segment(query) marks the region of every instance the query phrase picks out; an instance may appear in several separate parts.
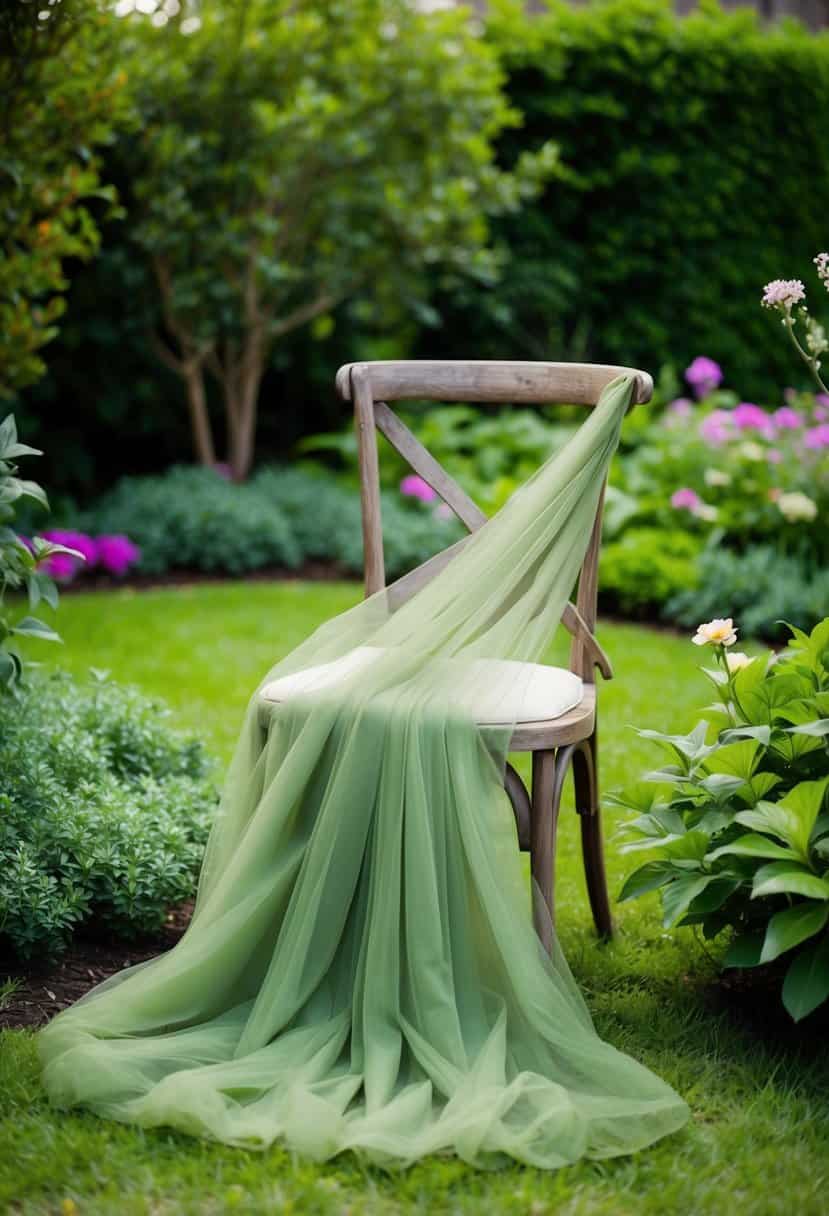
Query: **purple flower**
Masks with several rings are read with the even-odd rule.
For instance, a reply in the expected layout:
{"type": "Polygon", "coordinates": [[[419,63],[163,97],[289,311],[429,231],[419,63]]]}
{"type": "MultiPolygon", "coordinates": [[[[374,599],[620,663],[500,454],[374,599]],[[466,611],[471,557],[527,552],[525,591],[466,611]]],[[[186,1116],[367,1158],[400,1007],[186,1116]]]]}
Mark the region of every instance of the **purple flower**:
{"type": "Polygon", "coordinates": [[[41,562],[40,569],[50,577],[59,582],[70,582],[74,577],[79,565],[77,559],[65,554],[56,554],[41,562]]]}
{"type": "Polygon", "coordinates": [[[716,362],[705,356],[697,356],[685,371],[685,378],[691,386],[695,396],[699,399],[703,398],[719,386],[723,378],[722,370],[716,362]]]}
{"type": "Polygon", "coordinates": [[[693,404],[691,400],[687,398],[680,397],[675,399],[669,403],[668,408],[669,413],[678,417],[684,418],[690,415],[693,410],[693,404]]]}
{"type": "Polygon", "coordinates": [[[695,491],[689,488],[685,487],[675,491],[671,497],[670,501],[673,508],[678,509],[684,509],[692,512],[696,512],[702,504],[702,501],[695,491]]]}
{"type": "Polygon", "coordinates": [[[435,490],[421,477],[415,474],[410,474],[403,478],[400,484],[400,492],[405,496],[415,498],[422,502],[426,503],[434,501],[438,496],[435,490]]]}
{"type": "Polygon", "coordinates": [[[699,432],[702,439],[707,443],[713,446],[719,446],[726,442],[733,437],[732,414],[723,410],[712,410],[701,422],[699,432]]]}
{"type": "Polygon", "coordinates": [[[769,448],[766,453],[766,458],[769,463],[774,464],[779,464],[782,462],[783,456],[780,450],[775,448],[769,448]]]}
{"type": "Polygon", "coordinates": [[[818,450],[829,447],[829,423],[822,423],[819,425],[810,429],[805,433],[804,440],[805,447],[814,450],[818,450]]]}
{"type": "Polygon", "coordinates": [[[123,577],[131,566],[140,559],[140,549],[124,535],[115,534],[100,536],[97,541],[99,564],[109,573],[117,577],[123,577]]]}
{"type": "Polygon", "coordinates": [[[82,560],[67,554],[55,554],[43,561],[40,568],[50,577],[61,582],[70,582],[81,568],[92,568],[98,560],[98,552],[96,543],[90,536],[77,531],[57,529],[48,529],[41,534],[43,539],[57,545],[62,545],[81,553],[82,560]]]}
{"type": "Polygon", "coordinates": [[[772,416],[774,424],[781,429],[798,429],[803,426],[803,418],[797,411],[789,407],[781,407],[775,411],[772,416]]]}
{"type": "Polygon", "coordinates": [[[757,430],[768,436],[774,435],[774,425],[769,415],[760,407],[753,403],[743,402],[736,406],[732,413],[733,422],[741,430],[757,430]]]}

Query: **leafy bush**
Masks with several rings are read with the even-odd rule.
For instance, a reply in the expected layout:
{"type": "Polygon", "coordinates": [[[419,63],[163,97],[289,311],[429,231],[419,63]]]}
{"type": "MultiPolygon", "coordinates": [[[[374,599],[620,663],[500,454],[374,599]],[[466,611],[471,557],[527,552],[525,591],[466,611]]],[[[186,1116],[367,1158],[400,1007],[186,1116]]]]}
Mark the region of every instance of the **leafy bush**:
{"type": "Polygon", "coordinates": [[[829,998],[829,817],[829,617],[808,634],[794,628],[788,649],[779,657],[726,654],[725,644],[716,646],[718,667],[704,671],[716,689],[718,701],[686,737],[648,730],[638,732],[667,750],[672,761],[645,775],[641,783],[615,796],[612,802],[637,814],[626,826],[626,851],[655,850],[655,856],[630,874],[619,897],[624,901],[660,889],[665,926],[699,925],[706,939],[730,931],[732,939],[723,965],[750,968],[788,956],[782,995],[785,1007],[797,1021],[829,998]]]}
{"type": "Polygon", "coordinates": [[[179,467],[156,477],[124,479],[82,517],[81,526],[92,532],[124,533],[137,543],[142,553],[137,569],[155,575],[173,568],[237,574],[271,565],[298,566],[302,556],[289,525],[283,515],[256,492],[227,481],[211,470],[179,467]]]}
{"type": "Polygon", "coordinates": [[[635,527],[624,532],[620,539],[606,543],[602,548],[600,558],[599,587],[602,606],[606,609],[614,609],[626,614],[637,615],[659,609],[670,597],[696,586],[698,575],[697,563],[702,542],[693,534],[675,528],[635,527]]]}
{"type": "Polygon", "coordinates": [[[804,561],[770,546],[752,546],[740,554],[721,547],[706,547],[699,557],[694,583],[685,588],[677,587],[664,606],[663,617],[680,625],[689,626],[699,620],[715,616],[722,602],[728,602],[746,634],[774,639],[785,635],[784,621],[789,621],[803,629],[811,629],[822,619],[829,604],[829,571],[825,570],[813,575],[809,574],[804,561]]]}
{"type": "MultiPolygon", "coordinates": [[[[362,568],[362,542],[359,494],[354,486],[342,483],[323,470],[310,468],[264,468],[248,484],[226,482],[211,470],[179,467],[155,478],[126,478],[80,517],[80,525],[91,531],[106,530],[122,531],[138,542],[142,555],[137,569],[154,574],[180,569],[237,574],[276,565],[296,568],[305,558],[339,563],[348,573],[359,573],[362,568]]],[[[463,531],[457,522],[419,504],[405,502],[397,492],[383,492],[382,507],[388,578],[396,578],[459,538],[463,531]]]]}
{"type": "Polygon", "coordinates": [[[0,700],[0,938],[22,957],[61,953],[77,930],[94,924],[124,938],[159,927],[169,905],[188,897],[193,892],[215,796],[201,743],[170,731],[164,710],[135,690],[97,679],[80,685],[65,675],[38,676],[29,682],[16,702],[0,700]]]}

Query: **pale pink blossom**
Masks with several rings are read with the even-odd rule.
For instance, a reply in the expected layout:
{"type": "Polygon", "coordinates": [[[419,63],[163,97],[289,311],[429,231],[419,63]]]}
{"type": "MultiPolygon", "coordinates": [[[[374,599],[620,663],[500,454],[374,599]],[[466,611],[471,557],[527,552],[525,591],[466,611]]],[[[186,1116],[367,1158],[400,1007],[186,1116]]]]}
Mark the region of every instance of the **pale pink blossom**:
{"type": "Polygon", "coordinates": [[[818,450],[829,447],[829,423],[822,423],[819,425],[810,429],[805,433],[804,440],[805,447],[814,450],[818,450]]]}
{"type": "Polygon", "coordinates": [[[705,356],[697,356],[685,370],[685,378],[692,388],[697,399],[705,397],[720,385],[723,379],[723,373],[721,367],[713,360],[705,356]]]}
{"type": "Polygon", "coordinates": [[[757,430],[768,436],[774,434],[774,425],[768,413],[760,407],[755,404],[747,402],[742,402],[735,407],[731,416],[734,423],[740,430],[757,430]]]}
{"type": "Polygon", "coordinates": [[[684,487],[675,491],[670,500],[672,508],[688,510],[694,513],[702,505],[702,501],[697,493],[692,488],[684,487]]]}
{"type": "Polygon", "coordinates": [[[791,307],[805,299],[805,289],[801,280],[788,280],[776,279],[766,284],[762,298],[762,305],[768,308],[779,308],[789,311],[791,307]]]}

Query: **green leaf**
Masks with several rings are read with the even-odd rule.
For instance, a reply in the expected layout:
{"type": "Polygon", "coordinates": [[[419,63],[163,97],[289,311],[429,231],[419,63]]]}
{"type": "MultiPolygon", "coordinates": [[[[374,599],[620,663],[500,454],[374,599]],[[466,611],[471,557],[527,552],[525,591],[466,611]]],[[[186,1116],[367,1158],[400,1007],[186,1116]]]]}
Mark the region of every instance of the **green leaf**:
{"type": "Polygon", "coordinates": [[[829,904],[807,901],[785,909],[775,914],[769,921],[760,958],[761,963],[769,962],[821,931],[829,919],[829,904]]]}
{"type": "Polygon", "coordinates": [[[618,896],[618,902],[623,902],[643,895],[662,886],[669,881],[674,872],[668,863],[660,861],[652,861],[645,864],[628,876],[618,896]]]}
{"type": "Polygon", "coordinates": [[[674,926],[687,910],[694,899],[701,894],[714,879],[716,875],[693,873],[679,876],[662,888],[663,925],[667,928],[674,926]]]}
{"type": "Polygon", "coordinates": [[[763,866],[755,872],[751,898],[780,894],[793,894],[819,900],[829,900],[829,881],[819,877],[802,864],[789,861],[776,861],[763,866]]]}
{"type": "Polygon", "coordinates": [[[782,993],[783,1004],[795,1021],[800,1021],[826,1000],[829,996],[829,937],[824,936],[817,941],[810,944],[793,959],[785,978],[782,993]]]}
{"type": "Polygon", "coordinates": [[[787,728],[788,733],[819,737],[824,737],[829,735],[829,718],[825,718],[787,728]]]}
{"type": "Polygon", "coordinates": [[[38,619],[33,617],[25,617],[14,626],[11,631],[14,635],[39,638],[39,640],[60,642],[60,637],[51,627],[38,619]]]}
{"type": "Polygon", "coordinates": [[[762,835],[752,833],[739,837],[729,844],[721,846],[706,855],[705,861],[711,862],[722,856],[729,855],[769,858],[778,858],[792,861],[796,860],[796,854],[789,848],[778,844],[762,835]]]}
{"type": "Polygon", "coordinates": [[[733,939],[723,960],[723,967],[744,968],[758,966],[760,962],[764,937],[764,932],[760,932],[741,934],[733,939]]]}
{"type": "Polygon", "coordinates": [[[720,908],[725,901],[742,885],[742,879],[731,875],[724,874],[715,876],[713,880],[702,893],[693,899],[688,911],[695,916],[705,917],[720,908]]]}
{"type": "Polygon", "coordinates": [[[768,746],[771,736],[771,728],[767,723],[755,726],[746,726],[728,729],[721,732],[720,743],[727,744],[743,739],[753,739],[764,746],[768,746]]]}

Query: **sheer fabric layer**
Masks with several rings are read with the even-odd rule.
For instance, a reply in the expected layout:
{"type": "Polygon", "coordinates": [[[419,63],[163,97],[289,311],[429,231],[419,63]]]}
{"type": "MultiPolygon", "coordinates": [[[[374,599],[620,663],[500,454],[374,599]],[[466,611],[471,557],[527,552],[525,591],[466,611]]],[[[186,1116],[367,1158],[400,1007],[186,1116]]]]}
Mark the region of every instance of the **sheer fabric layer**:
{"type": "Polygon", "coordinates": [[[53,1021],[38,1037],[46,1087],[53,1101],[144,1126],[167,1125],[232,1144],[264,1147],[276,1141],[318,1160],[350,1148],[383,1165],[407,1165],[426,1154],[449,1151],[481,1167],[514,1159],[546,1168],[634,1151],[681,1126],[688,1108],[664,1082],[599,1038],[561,954],[544,955],[533,932],[513,821],[501,782],[514,722],[482,727],[475,720],[476,689],[486,703],[520,704],[521,664],[539,660],[554,631],[578,574],[632,384],[622,377],[611,384],[574,438],[529,481],[434,581],[392,615],[383,592],[329,623],[268,673],[262,685],[312,667],[324,667],[366,645],[377,650],[369,663],[345,664],[337,682],[302,680],[300,693],[271,707],[263,728],[258,690],[249,707],[205,858],[193,922],[170,953],[112,978],[53,1021]],[[518,661],[481,665],[480,658],[518,661]]]}

